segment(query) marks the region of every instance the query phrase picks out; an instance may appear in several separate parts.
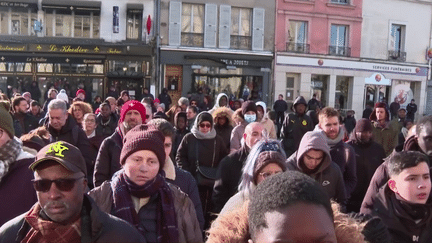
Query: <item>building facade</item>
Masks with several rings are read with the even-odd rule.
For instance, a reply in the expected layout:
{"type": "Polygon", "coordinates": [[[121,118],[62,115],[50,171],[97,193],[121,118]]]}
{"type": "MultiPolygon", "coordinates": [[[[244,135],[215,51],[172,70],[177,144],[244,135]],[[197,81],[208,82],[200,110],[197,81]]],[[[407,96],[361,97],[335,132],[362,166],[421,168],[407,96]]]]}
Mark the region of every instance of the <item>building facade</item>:
{"type": "Polygon", "coordinates": [[[77,89],[82,88],[86,90],[88,102],[97,95],[105,97],[109,94],[117,94],[122,90],[129,90],[131,95],[136,98],[140,98],[143,87],[155,82],[153,70],[154,62],[153,28],[154,24],[154,2],[137,0],[117,1],[108,0],[102,1],[29,0],[18,1],[2,1],[0,7],[0,89],[7,93],[29,91],[31,84],[35,81],[43,96],[38,100],[42,103],[49,88],[65,89],[69,96],[73,98],[77,89]]]}
{"type": "Polygon", "coordinates": [[[190,0],[186,2],[162,0],[161,5],[160,35],[161,41],[160,53],[161,75],[161,87],[167,87],[174,100],[191,92],[191,94],[200,93],[214,97],[219,93],[224,92],[233,100],[238,98],[249,99],[270,100],[271,82],[271,70],[273,58],[274,42],[274,24],[275,2],[248,1],[244,0],[240,1],[227,0],[210,2],[202,0],[190,0]]]}
{"type": "Polygon", "coordinates": [[[419,113],[423,114],[425,107],[425,95],[428,67],[424,52],[429,45],[431,14],[430,4],[426,2],[399,1],[345,0],[312,0],[308,1],[290,0],[279,0],[277,5],[275,74],[275,98],[280,93],[286,96],[287,101],[291,101],[300,94],[309,100],[315,93],[325,106],[331,106],[344,111],[352,109],[356,112],[356,118],[360,118],[366,103],[387,100],[388,104],[397,99],[403,107],[410,97],[415,98],[419,107],[419,113]]]}

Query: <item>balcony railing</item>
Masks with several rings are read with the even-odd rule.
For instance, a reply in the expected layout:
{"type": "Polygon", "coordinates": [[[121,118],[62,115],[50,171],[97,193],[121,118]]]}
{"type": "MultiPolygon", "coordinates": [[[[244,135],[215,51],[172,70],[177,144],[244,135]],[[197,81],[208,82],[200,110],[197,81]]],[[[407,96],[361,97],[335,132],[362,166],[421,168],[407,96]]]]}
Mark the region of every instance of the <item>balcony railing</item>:
{"type": "Polygon", "coordinates": [[[202,33],[188,33],[182,32],[181,35],[181,45],[184,46],[203,47],[204,39],[204,34],[202,33]]]}
{"type": "Polygon", "coordinates": [[[251,36],[247,36],[231,35],[230,38],[230,48],[234,49],[251,50],[252,46],[252,40],[251,36]]]}
{"type": "Polygon", "coordinates": [[[288,52],[305,53],[310,53],[310,45],[305,43],[299,43],[291,42],[287,42],[286,45],[286,51],[288,52]]]}
{"type": "Polygon", "coordinates": [[[329,46],[329,53],[330,55],[343,56],[349,57],[351,54],[351,48],[343,46],[329,46]]]}
{"type": "Polygon", "coordinates": [[[388,59],[391,60],[402,62],[405,62],[406,60],[406,52],[403,52],[399,50],[390,50],[388,51],[389,55],[388,59]]]}

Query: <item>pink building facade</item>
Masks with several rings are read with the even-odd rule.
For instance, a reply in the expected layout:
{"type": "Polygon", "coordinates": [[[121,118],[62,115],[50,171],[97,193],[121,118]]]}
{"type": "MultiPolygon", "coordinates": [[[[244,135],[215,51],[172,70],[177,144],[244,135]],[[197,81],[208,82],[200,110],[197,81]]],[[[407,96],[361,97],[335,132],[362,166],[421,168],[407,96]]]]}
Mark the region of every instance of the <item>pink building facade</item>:
{"type": "MultiPolygon", "coordinates": [[[[326,0],[277,0],[277,7],[276,32],[276,50],[279,52],[291,51],[287,48],[287,44],[291,42],[302,34],[295,32],[292,22],[301,23],[305,23],[304,43],[310,46],[309,54],[332,54],[329,46],[333,46],[337,43],[348,49],[350,53],[346,53],[346,57],[360,57],[362,18],[362,0],[350,0],[352,2],[342,3],[346,1],[326,0]],[[344,27],[345,33],[337,33],[337,27],[344,27]],[[333,37],[332,34],[332,25],[333,27],[333,37]],[[334,35],[336,28],[336,37],[334,35]]],[[[336,54],[344,53],[342,51],[336,54]]]]}
{"type": "Polygon", "coordinates": [[[274,99],[281,93],[288,103],[293,102],[297,96],[302,95],[308,100],[315,94],[322,104],[344,110],[354,109],[360,113],[363,108],[363,91],[354,92],[361,85],[356,79],[358,68],[354,67],[360,62],[362,26],[362,0],[277,0],[276,11],[274,79],[274,99]]]}

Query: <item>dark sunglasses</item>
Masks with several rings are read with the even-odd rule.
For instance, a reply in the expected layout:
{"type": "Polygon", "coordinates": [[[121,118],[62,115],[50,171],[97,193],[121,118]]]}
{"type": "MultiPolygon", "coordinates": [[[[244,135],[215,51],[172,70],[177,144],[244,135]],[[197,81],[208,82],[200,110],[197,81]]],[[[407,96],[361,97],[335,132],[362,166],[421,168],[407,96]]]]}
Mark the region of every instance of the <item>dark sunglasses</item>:
{"type": "Polygon", "coordinates": [[[202,123],[199,125],[202,129],[203,128],[208,127],[206,128],[211,128],[211,124],[206,124],[202,123]]]}
{"type": "Polygon", "coordinates": [[[55,183],[57,188],[61,191],[70,191],[74,188],[75,182],[85,177],[79,177],[81,178],[71,179],[64,179],[50,180],[46,179],[38,180],[33,180],[32,179],[33,185],[36,191],[44,192],[48,192],[50,189],[53,182],[55,183]]]}

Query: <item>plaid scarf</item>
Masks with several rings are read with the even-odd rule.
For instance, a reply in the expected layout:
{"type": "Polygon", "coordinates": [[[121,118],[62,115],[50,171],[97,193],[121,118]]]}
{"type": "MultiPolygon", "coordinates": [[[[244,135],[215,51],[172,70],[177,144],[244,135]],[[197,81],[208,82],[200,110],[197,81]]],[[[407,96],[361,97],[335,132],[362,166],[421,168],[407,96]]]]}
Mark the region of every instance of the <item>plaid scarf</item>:
{"type": "Polygon", "coordinates": [[[7,142],[7,143],[0,147],[0,182],[5,177],[8,172],[11,165],[11,164],[15,162],[18,155],[21,152],[22,148],[22,142],[16,137],[14,137],[14,138],[7,142]]]}
{"type": "Polygon", "coordinates": [[[81,242],[81,217],[71,224],[63,225],[51,221],[42,219],[40,215],[42,213],[39,203],[35,203],[37,204],[26,214],[25,219],[29,224],[32,228],[21,242],[34,243],[60,243],[81,242]]]}
{"type": "Polygon", "coordinates": [[[139,219],[130,195],[140,198],[150,197],[159,193],[160,198],[157,209],[157,228],[158,242],[178,242],[179,233],[178,232],[177,219],[174,204],[174,198],[170,188],[164,179],[163,172],[156,175],[156,177],[142,186],[137,185],[129,179],[123,171],[116,173],[113,177],[111,185],[113,192],[113,205],[112,214],[132,224],[144,235],[144,232],[142,228],[139,224],[139,219]]]}

